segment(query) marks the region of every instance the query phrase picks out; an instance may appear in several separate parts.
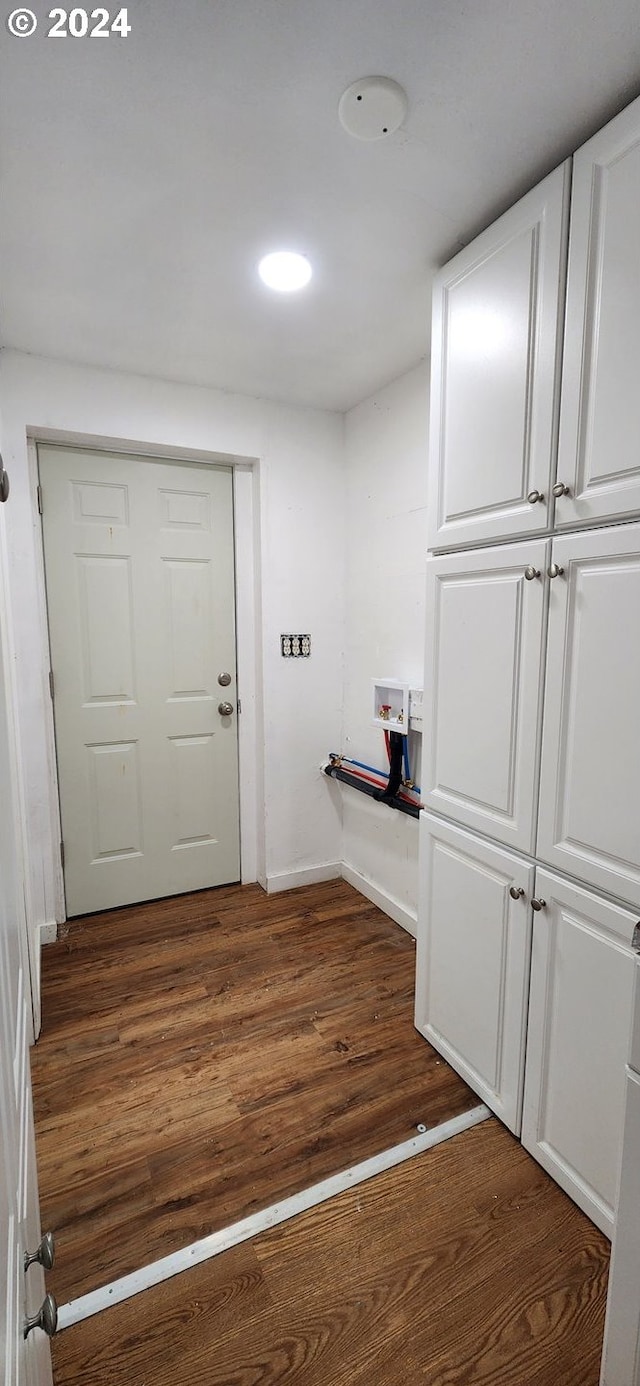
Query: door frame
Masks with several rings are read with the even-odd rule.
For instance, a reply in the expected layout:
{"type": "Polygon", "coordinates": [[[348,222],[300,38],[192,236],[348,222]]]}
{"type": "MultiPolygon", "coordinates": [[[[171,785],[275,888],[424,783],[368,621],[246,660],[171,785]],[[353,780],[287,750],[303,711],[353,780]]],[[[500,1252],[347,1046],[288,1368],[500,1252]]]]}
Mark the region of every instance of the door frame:
{"type": "MultiPolygon", "coordinates": [[[[264,823],[264,775],[261,728],[263,720],[261,627],[259,459],[159,445],[121,438],[116,439],[53,429],[29,429],[27,439],[30,492],[33,498],[37,569],[39,638],[42,658],[43,680],[46,684],[51,667],[44,553],[43,529],[37,507],[39,480],[37,446],[43,443],[108,453],[120,453],[151,461],[182,462],[195,466],[232,468],[233,487],[233,529],[235,568],[236,641],[238,698],[242,709],[238,719],[239,810],[241,884],[258,881],[266,890],[264,823]]],[[[62,840],[53,701],[49,696],[45,701],[49,812],[52,832],[55,914],[57,924],[67,920],[61,847],[62,840]]]]}

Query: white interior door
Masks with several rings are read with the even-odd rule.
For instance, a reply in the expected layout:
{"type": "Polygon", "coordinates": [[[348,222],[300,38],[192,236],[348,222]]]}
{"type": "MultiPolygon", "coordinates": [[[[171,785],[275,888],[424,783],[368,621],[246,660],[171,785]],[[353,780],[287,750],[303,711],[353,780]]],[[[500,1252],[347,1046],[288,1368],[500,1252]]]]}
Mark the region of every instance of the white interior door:
{"type": "MultiPolygon", "coordinates": [[[[17,818],[12,744],[13,726],[7,677],[7,645],[4,602],[0,593],[0,785],[2,789],[2,816],[0,836],[0,1377],[10,1386],[51,1386],[51,1366],[48,1339],[36,1328],[24,1343],[23,1328],[25,1313],[34,1313],[44,1299],[44,1279],[39,1266],[32,1267],[25,1278],[23,1263],[25,1244],[38,1245],[40,1231],[35,1170],[27,1020],[28,982],[24,945],[24,919],[14,827],[17,818]]],[[[5,574],[4,523],[0,517],[0,576],[5,574]]]]}
{"type": "Polygon", "coordinates": [[[530,904],[534,866],[469,834],[422,813],[420,819],[420,889],[417,933],[416,1026],[514,1133],[519,1134],[522,1100],[531,924],[530,904]]]}
{"type": "Polygon", "coordinates": [[[625,1067],[628,1056],[635,960],[631,945],[636,915],[538,867],[534,891],[544,907],[536,913],[533,930],[526,1073],[522,1144],[608,1236],[612,1233],[623,1136],[625,1067]]]}
{"type": "Polygon", "coordinates": [[[537,855],[546,862],[637,907],[640,894],[640,724],[638,692],[640,680],[640,525],[634,524],[562,537],[553,541],[552,558],[560,572],[549,583],[548,657],[544,714],[540,804],[537,855]]]}
{"type": "Polygon", "coordinates": [[[424,806],[526,852],[533,848],[544,651],[546,588],[545,573],[547,546],[543,539],[526,543],[429,559],[427,563],[426,646],[424,706],[425,741],[422,780],[424,806]]]}
{"type": "Polygon", "coordinates": [[[239,878],[239,833],[232,470],[186,465],[79,450],[39,447],[39,455],[67,910],[72,915],[234,881],[239,878]]]}
{"type": "Polygon", "coordinates": [[[554,433],[558,399],[559,327],[562,318],[569,167],[568,163],[555,171],[449,263],[435,278],[433,301],[431,416],[429,467],[428,541],[430,549],[473,544],[545,530],[549,526],[552,503],[549,492],[554,470],[554,433]]]}
{"type": "Polygon", "coordinates": [[[574,159],[562,397],[557,477],[569,487],[569,494],[557,499],[556,525],[620,517],[640,508],[640,396],[637,365],[640,352],[640,106],[638,99],[579,150],[574,159]]]}

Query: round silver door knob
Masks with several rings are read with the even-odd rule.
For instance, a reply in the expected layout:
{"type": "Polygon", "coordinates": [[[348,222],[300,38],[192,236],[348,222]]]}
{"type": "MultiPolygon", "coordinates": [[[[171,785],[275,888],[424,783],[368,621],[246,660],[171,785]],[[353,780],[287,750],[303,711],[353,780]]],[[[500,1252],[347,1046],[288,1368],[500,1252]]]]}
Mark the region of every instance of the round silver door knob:
{"type": "Polygon", "coordinates": [[[55,1262],[55,1239],[52,1233],[48,1232],[43,1237],[36,1251],[32,1253],[25,1252],[24,1263],[24,1267],[25,1273],[32,1264],[37,1263],[41,1265],[46,1270],[51,1270],[55,1262]]]}
{"type": "Polygon", "coordinates": [[[536,898],[534,897],[531,902],[532,908],[535,912],[539,912],[544,909],[546,905],[546,901],[541,898],[536,898]]]}
{"type": "Polygon", "coordinates": [[[570,495],[570,487],[559,481],[554,484],[552,489],[552,493],[555,498],[558,498],[570,495]]]}
{"type": "Polygon", "coordinates": [[[524,889],[521,887],[517,887],[512,885],[509,890],[510,897],[514,900],[518,900],[524,897],[525,893],[524,889]]]}
{"type": "Polygon", "coordinates": [[[528,503],[533,504],[540,502],[544,502],[544,494],[539,492],[537,489],[533,489],[528,493],[527,498],[528,503]]]}
{"type": "Polygon", "coordinates": [[[532,565],[527,565],[524,571],[524,575],[526,580],[530,581],[536,578],[540,578],[540,570],[538,570],[532,565]]]}
{"type": "Polygon", "coordinates": [[[25,1318],[23,1332],[25,1340],[34,1328],[39,1328],[49,1337],[54,1336],[57,1330],[58,1312],[56,1300],[51,1293],[47,1293],[39,1311],[35,1316],[25,1318]]]}
{"type": "Polygon", "coordinates": [[[547,571],[548,577],[551,579],[555,579],[555,578],[564,574],[564,568],[556,563],[552,563],[549,567],[547,571]]]}
{"type": "Polygon", "coordinates": [[[218,682],[220,686],[227,687],[232,682],[231,674],[227,672],[223,672],[218,675],[218,682]]]}
{"type": "Polygon", "coordinates": [[[231,716],[234,711],[234,707],[232,703],[228,702],[221,702],[218,706],[218,710],[220,715],[226,717],[231,716]]]}

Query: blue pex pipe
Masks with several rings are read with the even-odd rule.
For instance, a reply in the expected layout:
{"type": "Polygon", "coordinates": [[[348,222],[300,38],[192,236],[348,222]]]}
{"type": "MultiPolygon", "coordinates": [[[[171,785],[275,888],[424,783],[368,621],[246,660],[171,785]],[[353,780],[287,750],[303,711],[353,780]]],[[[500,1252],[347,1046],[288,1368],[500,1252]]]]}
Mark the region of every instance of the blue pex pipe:
{"type": "MultiPolygon", "coordinates": [[[[388,770],[381,770],[352,758],[341,756],[342,763],[355,766],[370,773],[379,777],[382,781],[386,781],[388,777],[388,770]]],[[[420,793],[420,786],[414,785],[412,792],[419,796],[420,793]]],[[[404,762],[408,768],[408,760],[404,762]]],[[[410,778],[408,772],[406,778],[410,778]]]]}

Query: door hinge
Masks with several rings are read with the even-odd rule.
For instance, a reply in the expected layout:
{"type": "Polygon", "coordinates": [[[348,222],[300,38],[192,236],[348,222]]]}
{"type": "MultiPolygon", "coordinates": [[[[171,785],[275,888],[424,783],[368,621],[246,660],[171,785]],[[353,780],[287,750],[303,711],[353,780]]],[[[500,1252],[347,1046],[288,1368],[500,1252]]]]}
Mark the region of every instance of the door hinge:
{"type": "Polygon", "coordinates": [[[53,701],[54,697],[54,677],[53,672],[50,668],[48,676],[49,688],[51,700],[53,701]]]}
{"type": "Polygon", "coordinates": [[[242,712],[241,701],[239,698],[237,701],[237,711],[239,715],[242,712]]]}
{"type": "Polygon", "coordinates": [[[64,871],[65,865],[65,846],[63,841],[61,839],[60,844],[60,857],[62,870],[64,871]]]}
{"type": "Polygon", "coordinates": [[[43,515],[43,507],[42,488],[40,484],[38,484],[36,489],[37,493],[37,501],[38,511],[40,515],[43,515]]]}

